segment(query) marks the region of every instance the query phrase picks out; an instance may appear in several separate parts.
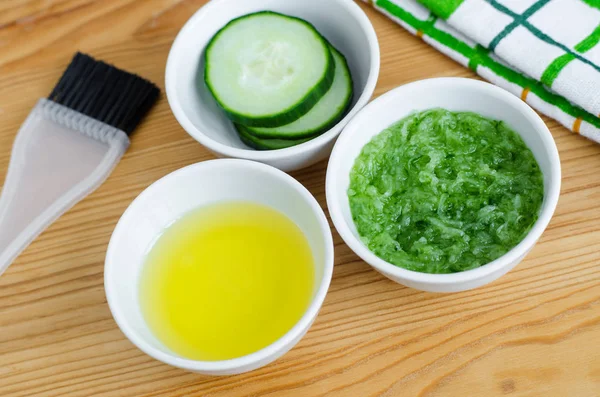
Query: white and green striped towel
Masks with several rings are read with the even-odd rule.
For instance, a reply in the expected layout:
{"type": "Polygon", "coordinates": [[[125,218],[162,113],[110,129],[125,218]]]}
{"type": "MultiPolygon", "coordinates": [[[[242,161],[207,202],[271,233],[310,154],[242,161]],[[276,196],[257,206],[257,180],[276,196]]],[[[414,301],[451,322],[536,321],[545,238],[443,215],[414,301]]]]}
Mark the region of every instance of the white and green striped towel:
{"type": "Polygon", "coordinates": [[[600,143],[600,26],[600,0],[418,0],[365,0],[408,30],[453,59],[477,72],[480,76],[520,97],[540,112],[555,119],[573,131],[600,143]]]}

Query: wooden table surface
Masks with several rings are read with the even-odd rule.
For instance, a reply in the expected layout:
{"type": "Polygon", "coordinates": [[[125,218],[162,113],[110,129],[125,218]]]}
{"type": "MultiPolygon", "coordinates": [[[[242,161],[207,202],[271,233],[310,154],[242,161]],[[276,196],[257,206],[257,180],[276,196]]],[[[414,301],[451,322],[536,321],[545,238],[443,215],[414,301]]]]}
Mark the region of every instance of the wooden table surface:
{"type": "MultiPolygon", "coordinates": [[[[600,147],[546,119],[559,147],[563,168],[563,192],[557,212],[544,236],[525,261],[506,276],[488,286],[469,292],[447,295],[430,294],[409,289],[389,281],[358,259],[334,232],[336,255],[334,277],[325,304],[314,326],[296,348],[275,363],[246,375],[212,379],[170,367],[143,354],[124,337],[111,317],[103,289],[103,260],[112,229],[129,203],[153,181],[181,167],[213,157],[186,134],[173,117],[164,95],[133,137],[132,146],[108,181],[102,187],[67,213],[35,241],[0,279],[0,395],[4,397],[31,396],[243,396],[248,395],[339,396],[600,396],[600,211],[600,147]]],[[[169,48],[180,27],[206,0],[1,0],[0,9],[0,185],[6,172],[12,140],[36,100],[47,95],[77,49],[151,79],[164,88],[164,69],[169,48]]],[[[381,44],[382,66],[376,96],[407,82],[430,77],[447,76],[475,77],[473,73],[440,54],[381,15],[363,5],[375,27],[381,44]]],[[[293,174],[325,205],[324,183],[326,163],[293,174]]]]}

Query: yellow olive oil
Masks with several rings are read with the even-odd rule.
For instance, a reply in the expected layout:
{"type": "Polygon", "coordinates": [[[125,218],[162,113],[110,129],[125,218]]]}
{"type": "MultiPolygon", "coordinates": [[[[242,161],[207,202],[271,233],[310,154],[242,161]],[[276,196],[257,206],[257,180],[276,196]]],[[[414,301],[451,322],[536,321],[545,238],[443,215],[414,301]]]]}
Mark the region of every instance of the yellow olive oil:
{"type": "Polygon", "coordinates": [[[300,319],[308,307],[312,298],[315,281],[314,259],[307,239],[297,225],[282,213],[268,207],[248,202],[227,202],[199,208],[187,214],[167,228],[148,252],[140,278],[140,303],[143,315],[150,329],[158,340],[175,353],[189,359],[210,361],[231,359],[255,352],[271,344],[288,332],[300,319]]]}

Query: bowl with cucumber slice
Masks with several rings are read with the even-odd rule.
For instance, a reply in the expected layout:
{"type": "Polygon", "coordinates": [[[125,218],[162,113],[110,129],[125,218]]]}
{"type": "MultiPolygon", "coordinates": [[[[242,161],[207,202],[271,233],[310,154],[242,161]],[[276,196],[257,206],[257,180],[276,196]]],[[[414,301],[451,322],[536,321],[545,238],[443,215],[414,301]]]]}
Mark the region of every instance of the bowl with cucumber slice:
{"type": "Polygon", "coordinates": [[[212,0],[194,14],[181,30],[171,48],[166,69],[166,90],[169,103],[176,118],[187,133],[219,157],[240,158],[262,162],[286,171],[307,167],[328,157],[338,135],[347,123],[371,98],[378,78],[380,63],[378,42],[373,27],[360,7],[351,0],[306,0],[299,2],[284,0],[212,0]]]}

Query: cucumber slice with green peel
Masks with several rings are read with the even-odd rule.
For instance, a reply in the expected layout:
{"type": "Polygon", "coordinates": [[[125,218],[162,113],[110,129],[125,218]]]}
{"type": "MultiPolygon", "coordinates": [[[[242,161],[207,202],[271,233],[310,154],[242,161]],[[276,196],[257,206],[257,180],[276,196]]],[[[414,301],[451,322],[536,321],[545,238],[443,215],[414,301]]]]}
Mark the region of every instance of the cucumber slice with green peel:
{"type": "Polygon", "coordinates": [[[331,45],[330,48],[335,60],[335,76],[333,84],[329,90],[309,112],[297,120],[289,124],[283,126],[271,128],[247,127],[247,132],[259,138],[273,138],[296,139],[315,135],[326,131],[335,125],[345,114],[351,102],[353,94],[353,83],[350,71],[346,60],[344,56],[331,45]]]}
{"type": "Polygon", "coordinates": [[[312,137],[301,139],[264,139],[258,138],[249,133],[247,129],[243,126],[236,124],[235,126],[239,136],[243,143],[252,148],[259,150],[273,150],[282,149],[298,145],[305,142],[309,141],[314,138],[312,137]]]}
{"type": "Polygon", "coordinates": [[[335,71],[335,62],[328,43],[311,24],[301,19],[268,11],[248,15],[232,20],[211,39],[205,51],[205,69],[204,78],[207,86],[213,96],[232,121],[248,126],[263,127],[274,127],[288,124],[302,117],[327,93],[333,82],[335,71]]]}

